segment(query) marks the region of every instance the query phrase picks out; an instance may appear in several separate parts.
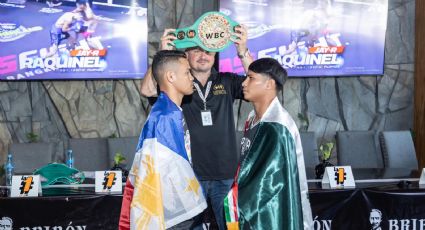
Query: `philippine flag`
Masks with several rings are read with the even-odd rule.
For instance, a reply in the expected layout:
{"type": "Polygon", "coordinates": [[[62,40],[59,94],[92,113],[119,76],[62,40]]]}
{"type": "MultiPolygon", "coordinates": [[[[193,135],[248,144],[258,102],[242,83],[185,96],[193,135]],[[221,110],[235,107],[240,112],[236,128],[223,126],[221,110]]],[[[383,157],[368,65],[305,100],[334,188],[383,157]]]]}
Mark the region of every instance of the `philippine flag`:
{"type": "Polygon", "coordinates": [[[184,120],[181,109],[169,99],[165,93],[161,93],[157,101],[153,106],[150,114],[143,128],[132,167],[125,188],[120,218],[119,229],[166,229],[193,217],[202,212],[207,206],[201,187],[191,167],[189,151],[185,147],[185,135],[183,127],[184,120]]]}

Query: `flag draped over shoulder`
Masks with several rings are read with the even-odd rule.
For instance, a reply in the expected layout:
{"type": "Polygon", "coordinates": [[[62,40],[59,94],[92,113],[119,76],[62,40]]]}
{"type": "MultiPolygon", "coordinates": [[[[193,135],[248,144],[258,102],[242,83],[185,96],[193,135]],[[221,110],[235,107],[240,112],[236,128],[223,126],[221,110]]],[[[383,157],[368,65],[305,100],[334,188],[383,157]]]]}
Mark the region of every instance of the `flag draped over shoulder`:
{"type": "MultiPolygon", "coordinates": [[[[275,98],[261,119],[249,151],[241,163],[235,183],[224,202],[225,212],[228,229],[278,229],[289,230],[312,229],[313,223],[310,203],[308,199],[308,189],[301,143],[299,133],[295,123],[288,113],[280,104],[277,98],[275,98]]],[[[251,112],[249,119],[256,114],[251,112]]]]}
{"type": "Polygon", "coordinates": [[[136,230],[147,229],[163,229],[171,227],[195,216],[203,211],[207,206],[201,187],[193,171],[185,146],[183,124],[183,117],[181,109],[172,102],[165,93],[161,93],[153,107],[141,133],[137,150],[124,192],[119,225],[119,230],[128,229],[136,230]]]}

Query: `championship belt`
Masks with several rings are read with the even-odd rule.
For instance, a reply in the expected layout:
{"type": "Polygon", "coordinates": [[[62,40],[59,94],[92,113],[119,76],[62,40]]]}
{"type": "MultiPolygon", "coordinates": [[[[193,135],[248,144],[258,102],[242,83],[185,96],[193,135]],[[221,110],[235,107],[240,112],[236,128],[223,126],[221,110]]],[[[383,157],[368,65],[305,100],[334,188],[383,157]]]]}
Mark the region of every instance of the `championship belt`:
{"type": "Polygon", "coordinates": [[[198,46],[207,51],[213,52],[217,52],[223,50],[232,43],[231,38],[231,33],[234,32],[236,27],[240,26],[239,24],[231,19],[227,16],[220,12],[213,11],[215,12],[208,12],[199,17],[192,26],[184,28],[178,29],[174,32],[176,39],[173,41],[177,49],[181,49],[198,46]]]}

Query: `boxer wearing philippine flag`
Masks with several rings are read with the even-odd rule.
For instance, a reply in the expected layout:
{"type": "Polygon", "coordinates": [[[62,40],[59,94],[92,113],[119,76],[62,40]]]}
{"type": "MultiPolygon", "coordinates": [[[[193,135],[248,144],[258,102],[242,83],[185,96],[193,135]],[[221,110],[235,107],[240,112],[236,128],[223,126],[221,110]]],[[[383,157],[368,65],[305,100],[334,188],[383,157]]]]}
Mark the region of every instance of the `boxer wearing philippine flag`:
{"type": "Polygon", "coordinates": [[[152,229],[159,230],[173,227],[201,213],[207,206],[202,189],[191,166],[190,141],[189,135],[180,106],[184,95],[189,95],[193,93],[193,78],[190,72],[189,64],[184,53],[180,51],[165,50],[157,53],[153,59],[152,68],[152,73],[159,86],[161,92],[156,102],[153,106],[141,133],[137,150],[124,192],[119,225],[120,230],[133,229],[131,230],[152,229]]]}

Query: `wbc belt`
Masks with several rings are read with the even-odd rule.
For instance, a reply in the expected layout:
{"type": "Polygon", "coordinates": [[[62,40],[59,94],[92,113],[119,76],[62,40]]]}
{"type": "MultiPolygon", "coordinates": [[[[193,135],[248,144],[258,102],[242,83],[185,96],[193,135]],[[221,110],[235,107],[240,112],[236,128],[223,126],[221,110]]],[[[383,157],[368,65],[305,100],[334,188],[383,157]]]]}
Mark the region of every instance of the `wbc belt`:
{"type": "Polygon", "coordinates": [[[223,50],[233,42],[229,39],[232,37],[231,33],[234,32],[236,27],[240,26],[239,24],[220,12],[214,12],[208,12],[199,17],[192,26],[184,28],[178,29],[174,32],[176,39],[173,41],[177,49],[181,49],[198,46],[207,51],[213,52],[217,52],[223,50]]]}

